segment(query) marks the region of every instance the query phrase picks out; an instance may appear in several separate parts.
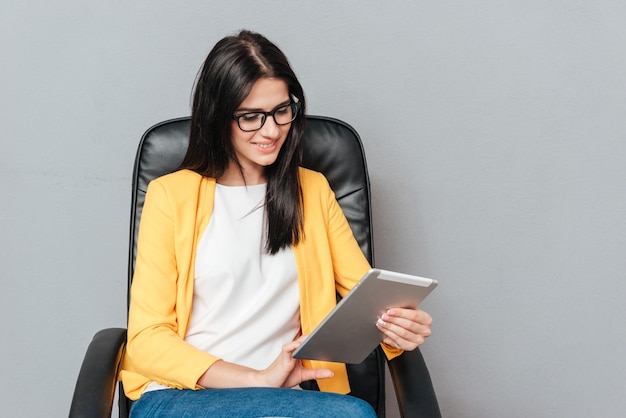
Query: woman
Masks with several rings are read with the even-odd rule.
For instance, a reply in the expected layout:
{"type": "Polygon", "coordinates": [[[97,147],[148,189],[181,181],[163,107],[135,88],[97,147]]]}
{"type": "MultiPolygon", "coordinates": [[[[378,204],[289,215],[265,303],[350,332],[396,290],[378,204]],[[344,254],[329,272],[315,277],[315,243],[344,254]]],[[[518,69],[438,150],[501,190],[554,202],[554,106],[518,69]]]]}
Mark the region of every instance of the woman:
{"type": "MultiPolygon", "coordinates": [[[[376,416],[368,403],[346,395],[350,390],[344,364],[294,360],[291,353],[335,305],[335,292],[345,295],[369,267],[324,176],[299,167],[304,126],[305,102],[303,90],[282,51],[261,35],[246,31],[219,41],[207,57],[196,83],[192,110],[190,144],[180,170],[150,182],[142,214],[129,314],[128,341],[121,375],[127,396],[134,401],[131,417],[232,416],[376,416]],[[321,392],[294,390],[302,381],[317,379],[321,392]]],[[[431,316],[421,310],[391,309],[376,323],[385,336],[382,347],[389,358],[417,347],[430,335],[431,316]]]]}

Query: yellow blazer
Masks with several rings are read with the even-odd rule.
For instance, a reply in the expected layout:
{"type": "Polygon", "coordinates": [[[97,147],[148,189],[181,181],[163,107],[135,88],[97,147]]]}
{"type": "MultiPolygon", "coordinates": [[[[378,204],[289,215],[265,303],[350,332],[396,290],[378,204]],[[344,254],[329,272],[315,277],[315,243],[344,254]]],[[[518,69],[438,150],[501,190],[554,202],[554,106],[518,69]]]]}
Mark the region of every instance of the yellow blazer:
{"type": "MultiPolygon", "coordinates": [[[[199,389],[197,382],[201,375],[219,358],[195,348],[184,340],[189,323],[193,301],[194,269],[197,244],[209,222],[212,212],[216,179],[207,178],[188,170],[182,170],[153,180],[148,187],[139,230],[136,266],[132,285],[126,350],[122,365],[121,377],[126,394],[130,399],[137,400],[151,381],[177,388],[199,389]]],[[[294,247],[300,292],[300,314],[303,335],[310,333],[336,305],[335,291],[344,296],[370,267],[353,235],[348,223],[323,174],[301,168],[300,173],[303,193],[304,239],[294,247]]],[[[348,394],[350,389],[344,364],[313,361],[304,361],[305,366],[329,368],[334,371],[334,377],[317,381],[321,390],[348,394]]],[[[392,358],[402,352],[383,346],[388,357],[392,358]]]]}

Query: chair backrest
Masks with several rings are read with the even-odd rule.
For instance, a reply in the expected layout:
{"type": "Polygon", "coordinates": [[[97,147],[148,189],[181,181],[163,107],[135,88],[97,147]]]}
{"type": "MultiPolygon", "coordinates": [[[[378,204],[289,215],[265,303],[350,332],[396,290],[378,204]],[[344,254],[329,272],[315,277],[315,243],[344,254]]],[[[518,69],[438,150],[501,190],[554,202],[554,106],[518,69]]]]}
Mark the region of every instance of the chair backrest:
{"type": "MultiPolygon", "coordinates": [[[[346,123],[332,118],[315,116],[307,116],[306,130],[303,140],[303,166],[322,173],[326,176],[363,252],[373,266],[373,246],[369,180],[366,162],[361,141],[356,131],[346,123]]],[[[135,264],[137,237],[139,224],[148,183],[159,176],[175,171],[180,165],[185,155],[189,139],[189,117],[162,122],[147,130],[141,140],[136,156],[133,176],[128,277],[129,292],[135,264]]],[[[361,364],[347,366],[353,395],[363,398],[372,404],[380,416],[384,416],[384,356],[378,348],[361,364]]]]}

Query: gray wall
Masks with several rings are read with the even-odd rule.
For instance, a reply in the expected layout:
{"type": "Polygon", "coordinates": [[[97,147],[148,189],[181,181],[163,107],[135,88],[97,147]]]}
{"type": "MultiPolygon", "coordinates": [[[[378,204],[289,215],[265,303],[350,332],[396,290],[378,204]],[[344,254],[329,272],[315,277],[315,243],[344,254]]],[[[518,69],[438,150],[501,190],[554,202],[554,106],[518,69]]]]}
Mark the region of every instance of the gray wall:
{"type": "Polygon", "coordinates": [[[0,308],[3,322],[1,411],[3,416],[66,416],[84,350],[96,329],[124,325],[127,236],[131,168],[137,141],[147,126],[164,119],[188,114],[193,77],[211,46],[223,36],[245,26],[264,33],[285,49],[308,94],[310,113],[331,115],[349,122],[361,133],[368,156],[374,196],[377,266],[439,278],[441,285],[424,306],[435,318],[434,334],[424,348],[445,417],[619,417],[626,408],[625,313],[626,275],[626,163],[626,3],[620,0],[440,1],[279,1],[203,2],[36,0],[0,2],[0,110],[2,125],[0,161],[0,221],[2,281],[0,308]]]}

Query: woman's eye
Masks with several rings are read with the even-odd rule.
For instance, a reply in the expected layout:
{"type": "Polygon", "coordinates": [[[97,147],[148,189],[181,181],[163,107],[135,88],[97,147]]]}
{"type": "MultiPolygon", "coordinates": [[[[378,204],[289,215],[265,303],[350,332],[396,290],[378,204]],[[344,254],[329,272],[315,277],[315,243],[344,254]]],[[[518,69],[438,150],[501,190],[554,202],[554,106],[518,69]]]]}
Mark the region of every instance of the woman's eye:
{"type": "Polygon", "coordinates": [[[246,113],[241,116],[241,120],[242,119],[247,122],[252,122],[260,119],[261,118],[261,114],[257,113],[246,113]]]}
{"type": "Polygon", "coordinates": [[[290,110],[289,106],[286,106],[276,109],[275,114],[284,115],[290,112],[290,110]]]}

